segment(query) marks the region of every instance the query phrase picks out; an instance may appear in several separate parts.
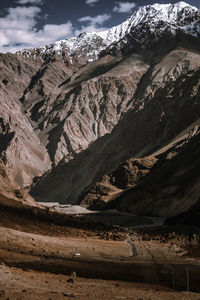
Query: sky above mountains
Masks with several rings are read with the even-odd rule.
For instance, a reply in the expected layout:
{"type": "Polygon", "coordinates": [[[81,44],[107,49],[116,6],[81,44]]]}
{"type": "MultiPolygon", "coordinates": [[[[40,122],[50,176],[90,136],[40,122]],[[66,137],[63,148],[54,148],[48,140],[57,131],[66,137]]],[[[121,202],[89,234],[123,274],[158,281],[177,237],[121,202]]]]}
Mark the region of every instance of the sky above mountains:
{"type": "MultiPolygon", "coordinates": [[[[175,3],[179,1],[151,0],[119,1],[109,0],[24,0],[0,0],[0,52],[13,52],[25,48],[31,48],[37,46],[49,44],[58,40],[65,39],[77,35],[82,32],[86,31],[87,32],[100,31],[119,24],[128,18],[132,12],[140,7],[140,6],[157,3],[175,3]]],[[[200,8],[200,0],[188,0],[187,3],[200,8]]]]}

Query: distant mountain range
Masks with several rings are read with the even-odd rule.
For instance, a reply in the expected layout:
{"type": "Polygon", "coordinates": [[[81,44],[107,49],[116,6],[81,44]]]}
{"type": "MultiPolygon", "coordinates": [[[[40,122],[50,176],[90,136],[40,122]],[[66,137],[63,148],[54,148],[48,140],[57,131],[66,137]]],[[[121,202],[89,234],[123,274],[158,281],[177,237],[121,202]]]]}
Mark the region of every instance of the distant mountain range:
{"type": "Polygon", "coordinates": [[[70,61],[72,64],[74,60],[79,59],[84,56],[88,63],[98,59],[101,52],[106,49],[111,45],[115,46],[115,44],[121,42],[123,45],[123,39],[129,34],[133,35],[138,43],[142,44],[145,41],[141,40],[147,33],[146,39],[150,39],[150,35],[154,34],[154,38],[160,38],[162,34],[166,31],[174,35],[179,31],[189,34],[198,38],[200,34],[200,27],[199,23],[200,11],[195,7],[191,6],[184,2],[179,2],[176,4],[156,4],[139,8],[131,17],[121,24],[103,32],[91,33],[83,33],[76,37],[71,38],[67,40],[62,40],[43,47],[25,50],[17,52],[17,54],[34,59],[38,58],[44,60],[55,55],[58,55],[62,57],[66,55],[70,57],[70,61]]]}

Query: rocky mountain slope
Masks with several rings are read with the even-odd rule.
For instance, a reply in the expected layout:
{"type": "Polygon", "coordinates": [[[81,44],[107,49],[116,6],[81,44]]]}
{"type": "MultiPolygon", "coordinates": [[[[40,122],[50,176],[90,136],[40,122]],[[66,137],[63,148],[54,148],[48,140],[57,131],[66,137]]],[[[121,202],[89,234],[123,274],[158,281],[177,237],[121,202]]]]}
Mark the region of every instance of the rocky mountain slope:
{"type": "Polygon", "coordinates": [[[17,184],[18,183],[14,183],[7,173],[7,171],[4,163],[0,160],[0,206],[5,206],[11,208],[24,208],[29,206],[33,206],[37,207],[38,206],[33,199],[29,196],[27,192],[22,189],[21,190],[17,184]]]}
{"type": "MultiPolygon", "coordinates": [[[[194,122],[198,120],[199,116],[199,108],[198,104],[199,94],[198,84],[199,78],[199,71],[188,71],[188,74],[182,75],[176,80],[171,80],[167,87],[163,88],[158,85],[162,84],[163,74],[165,70],[166,63],[160,63],[154,67],[155,75],[155,92],[151,88],[148,94],[149,85],[145,89],[144,85],[150,81],[154,83],[151,72],[149,77],[144,77],[137,90],[138,99],[134,102],[135,107],[125,115],[111,133],[106,135],[92,144],[88,149],[82,152],[66,165],[63,161],[49,174],[40,181],[33,190],[33,194],[44,199],[46,191],[45,185],[52,187],[51,192],[48,196],[52,201],[54,197],[62,201],[66,201],[76,202],[84,187],[88,187],[101,176],[116,168],[120,162],[128,158],[135,157],[142,157],[150,154],[172,142],[175,139],[194,122]],[[144,93],[148,93],[145,101],[138,97],[144,93]],[[64,175],[67,179],[63,185],[58,185],[64,175]],[[34,194],[36,190],[38,194],[34,194]],[[191,89],[193,92],[191,96],[191,89]]],[[[171,59],[174,67],[174,56],[179,62],[179,55],[183,54],[182,50],[171,52],[168,58],[164,57],[169,63],[171,59]]],[[[190,53],[191,57],[195,57],[194,66],[200,60],[196,57],[196,53],[190,53]]],[[[171,74],[176,73],[172,67],[171,74]]],[[[188,61],[191,66],[192,60],[188,61]]]]}
{"type": "MultiPolygon", "coordinates": [[[[20,186],[29,186],[31,195],[38,201],[52,201],[64,203],[82,203],[94,207],[98,204],[105,208],[110,206],[140,214],[164,215],[171,216],[189,209],[198,199],[198,176],[192,179],[192,184],[187,186],[183,197],[179,195],[179,183],[171,185],[170,179],[163,183],[166,176],[173,176],[178,180],[175,172],[171,175],[167,170],[177,164],[177,172],[187,173],[191,162],[188,158],[189,152],[193,157],[193,139],[198,139],[198,130],[197,125],[200,113],[199,99],[200,71],[200,10],[183,2],[172,5],[155,5],[142,7],[123,23],[107,31],[91,34],[85,33],[69,40],[60,41],[48,46],[0,56],[0,62],[3,71],[0,76],[1,88],[0,137],[1,141],[0,156],[6,165],[10,175],[20,186]],[[185,139],[188,143],[175,158],[165,153],[185,139]],[[176,161],[180,155],[185,162],[185,166],[176,161]],[[196,192],[191,195],[196,181],[196,192]],[[175,204],[171,205],[172,193],[175,204]],[[165,190],[171,191],[166,197],[165,190]],[[153,191],[147,187],[154,186],[153,191]]],[[[198,159],[195,159],[193,168],[199,168],[198,159]]]]}
{"type": "Polygon", "coordinates": [[[50,167],[50,161],[46,150],[41,144],[28,119],[22,111],[19,100],[30,81],[39,66],[38,62],[27,62],[18,56],[10,54],[0,54],[0,64],[1,68],[0,81],[0,146],[0,156],[6,165],[11,177],[19,184],[23,186],[29,185],[35,176],[39,176],[50,167]]]}

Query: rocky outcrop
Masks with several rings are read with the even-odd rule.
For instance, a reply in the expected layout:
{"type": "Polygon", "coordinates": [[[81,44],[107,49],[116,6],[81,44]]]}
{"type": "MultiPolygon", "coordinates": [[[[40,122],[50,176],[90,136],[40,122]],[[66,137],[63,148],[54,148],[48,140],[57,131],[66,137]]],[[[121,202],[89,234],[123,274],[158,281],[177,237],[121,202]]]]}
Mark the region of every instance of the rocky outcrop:
{"type": "Polygon", "coordinates": [[[158,160],[154,157],[139,158],[141,159],[132,158],[125,161],[124,163],[120,163],[119,167],[114,171],[106,175],[105,175],[92,186],[88,190],[86,189],[80,196],[81,205],[87,206],[90,209],[98,210],[99,209],[107,209],[110,205],[114,208],[118,207],[113,204],[113,200],[118,198],[127,190],[141,182],[145,178],[147,177],[150,172],[152,172],[152,169],[158,160]]]}
{"type": "Polygon", "coordinates": [[[0,206],[5,206],[11,208],[24,208],[29,206],[34,207],[32,206],[38,207],[37,203],[28,195],[29,194],[22,189],[18,188],[20,187],[15,183],[14,183],[7,173],[6,167],[4,163],[0,160],[0,206]]]}

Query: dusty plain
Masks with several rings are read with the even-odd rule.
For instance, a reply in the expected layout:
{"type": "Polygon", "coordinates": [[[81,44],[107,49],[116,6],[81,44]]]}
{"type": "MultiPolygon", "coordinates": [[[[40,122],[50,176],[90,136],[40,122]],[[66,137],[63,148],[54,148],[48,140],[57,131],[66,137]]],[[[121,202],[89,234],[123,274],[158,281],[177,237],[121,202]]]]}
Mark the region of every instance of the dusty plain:
{"type": "MultiPolygon", "coordinates": [[[[44,215],[44,219],[28,215],[24,212],[1,208],[0,217],[0,300],[18,300],[25,299],[29,300],[44,299],[52,300],[73,298],[78,299],[178,299],[200,299],[198,292],[200,291],[200,261],[199,256],[189,255],[187,249],[182,247],[180,243],[169,240],[146,239],[141,237],[133,230],[125,230],[108,227],[97,224],[93,225],[84,223],[84,229],[68,224],[62,225],[53,223],[49,224],[44,215]],[[189,286],[187,282],[187,275],[189,279],[189,286]]],[[[63,215],[60,215],[61,220],[63,215]]]]}

